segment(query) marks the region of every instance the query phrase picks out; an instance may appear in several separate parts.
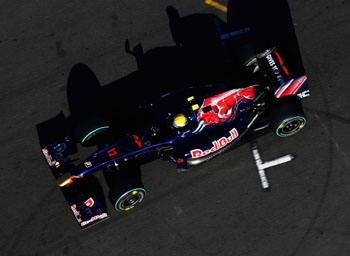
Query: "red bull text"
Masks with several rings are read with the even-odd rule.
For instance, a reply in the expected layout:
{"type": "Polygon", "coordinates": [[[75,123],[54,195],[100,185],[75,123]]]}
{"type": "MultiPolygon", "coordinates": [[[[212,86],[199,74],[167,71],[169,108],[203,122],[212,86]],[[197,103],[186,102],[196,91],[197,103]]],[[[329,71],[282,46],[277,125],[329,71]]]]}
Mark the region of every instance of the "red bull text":
{"type": "Polygon", "coordinates": [[[213,146],[212,148],[204,151],[200,149],[191,150],[191,154],[192,158],[197,158],[205,156],[209,154],[217,151],[220,149],[225,147],[238,137],[238,132],[235,127],[230,131],[230,135],[228,138],[224,137],[223,137],[218,140],[212,142],[213,146]]]}

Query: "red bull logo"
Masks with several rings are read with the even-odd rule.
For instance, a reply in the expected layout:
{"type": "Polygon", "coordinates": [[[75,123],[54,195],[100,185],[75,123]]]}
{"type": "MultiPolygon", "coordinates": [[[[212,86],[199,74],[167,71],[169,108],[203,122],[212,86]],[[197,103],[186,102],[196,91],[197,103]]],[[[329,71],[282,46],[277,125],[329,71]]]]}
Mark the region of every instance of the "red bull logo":
{"type": "Polygon", "coordinates": [[[235,127],[230,131],[230,135],[228,138],[224,137],[223,137],[218,140],[212,142],[213,146],[213,147],[209,149],[204,151],[200,149],[191,150],[191,154],[192,158],[197,158],[208,155],[209,154],[217,151],[220,149],[225,147],[238,137],[238,132],[235,127]]]}
{"type": "Polygon", "coordinates": [[[242,89],[234,89],[214,96],[209,98],[205,99],[203,104],[198,113],[198,119],[203,120],[205,125],[217,124],[234,119],[241,103],[247,103],[255,98],[256,94],[254,90],[255,85],[242,89]]]}

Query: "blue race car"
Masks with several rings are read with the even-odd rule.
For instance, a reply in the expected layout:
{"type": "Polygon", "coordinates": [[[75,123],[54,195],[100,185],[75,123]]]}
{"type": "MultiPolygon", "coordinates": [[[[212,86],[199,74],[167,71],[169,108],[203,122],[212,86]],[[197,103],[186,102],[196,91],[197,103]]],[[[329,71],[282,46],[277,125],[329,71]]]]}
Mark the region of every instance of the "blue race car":
{"type": "MultiPolygon", "coordinates": [[[[102,170],[109,188],[108,198],[117,211],[127,211],[143,201],[147,191],[142,183],[140,164],[160,157],[173,163],[179,172],[187,171],[192,167],[205,162],[232,148],[236,147],[268,132],[272,132],[281,137],[291,136],[300,131],[306,124],[306,118],[300,100],[310,95],[307,80],[302,67],[292,69],[296,62],[290,58],[292,65],[288,66],[278,48],[273,46],[255,55],[246,54],[244,59],[240,55],[240,75],[245,78],[238,83],[234,78],[206,83],[197,78],[190,80],[189,85],[171,86],[172,81],[168,81],[169,86],[161,86],[164,81],[150,85],[139,85],[147,80],[151,71],[145,67],[140,47],[134,49],[133,53],[137,59],[140,70],[110,85],[100,86],[98,80],[89,68],[82,64],[77,64],[72,70],[68,79],[68,101],[71,113],[67,118],[61,113],[37,126],[42,152],[79,225],[83,229],[108,218],[107,208],[102,187],[92,173],[102,170]],[[82,161],[77,161],[78,144],[97,149],[82,161]]],[[[250,27],[228,32],[229,28],[222,28],[218,19],[210,15],[220,43],[253,31],[250,27]]],[[[224,58],[222,62],[229,69],[237,66],[232,64],[230,52],[230,43],[220,45],[224,58]]],[[[185,42],[177,32],[176,37],[177,46],[170,50],[186,55],[190,52],[185,42]]],[[[169,16],[174,17],[174,9],[168,8],[169,16]]],[[[157,72],[165,64],[158,61],[157,72]]],[[[173,63],[178,54],[173,54],[173,58],[168,58],[173,63]]],[[[232,69],[231,78],[238,74],[232,69]]],[[[172,20],[172,30],[177,29],[172,20]]]]}

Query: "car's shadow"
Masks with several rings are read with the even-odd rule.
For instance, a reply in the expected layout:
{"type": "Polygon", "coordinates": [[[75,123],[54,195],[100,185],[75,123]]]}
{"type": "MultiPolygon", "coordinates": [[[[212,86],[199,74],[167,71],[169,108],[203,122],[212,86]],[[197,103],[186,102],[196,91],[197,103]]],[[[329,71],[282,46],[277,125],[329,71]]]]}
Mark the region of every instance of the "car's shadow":
{"type": "Polygon", "coordinates": [[[201,86],[206,84],[221,83],[229,88],[236,87],[243,87],[249,85],[249,70],[235,58],[231,48],[220,36],[228,31],[227,24],[213,14],[197,14],[181,17],[175,7],[167,7],[171,34],[174,40],[174,45],[157,47],[144,53],[141,43],[131,48],[129,41],[125,41],[125,51],[135,57],[138,69],[130,74],[109,84],[101,85],[91,69],[83,63],[77,64],[72,68],[68,78],[67,87],[67,96],[69,108],[72,114],[92,111],[100,113],[112,119],[118,119],[118,132],[122,133],[144,122],[143,116],[139,114],[139,105],[145,104],[150,100],[155,99],[167,93],[192,86],[201,86]]]}

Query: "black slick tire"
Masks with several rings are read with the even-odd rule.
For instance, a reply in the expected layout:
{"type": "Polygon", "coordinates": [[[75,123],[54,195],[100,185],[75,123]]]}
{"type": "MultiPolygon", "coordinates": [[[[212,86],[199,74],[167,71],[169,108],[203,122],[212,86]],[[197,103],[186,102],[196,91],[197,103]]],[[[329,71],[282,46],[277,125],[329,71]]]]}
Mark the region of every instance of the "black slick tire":
{"type": "Polygon", "coordinates": [[[110,189],[108,196],[111,203],[114,207],[116,211],[124,212],[130,210],[143,201],[146,195],[146,190],[142,183],[141,178],[141,171],[139,165],[136,163],[130,163],[125,166],[113,172],[109,171],[105,171],[104,174],[106,181],[110,189]]]}
{"type": "Polygon", "coordinates": [[[276,100],[276,103],[271,112],[271,122],[273,126],[273,130],[275,134],[279,137],[288,137],[293,135],[303,129],[306,124],[307,119],[305,114],[302,108],[301,101],[296,98],[297,97],[290,95],[292,96],[285,96],[282,98],[276,100]]]}

